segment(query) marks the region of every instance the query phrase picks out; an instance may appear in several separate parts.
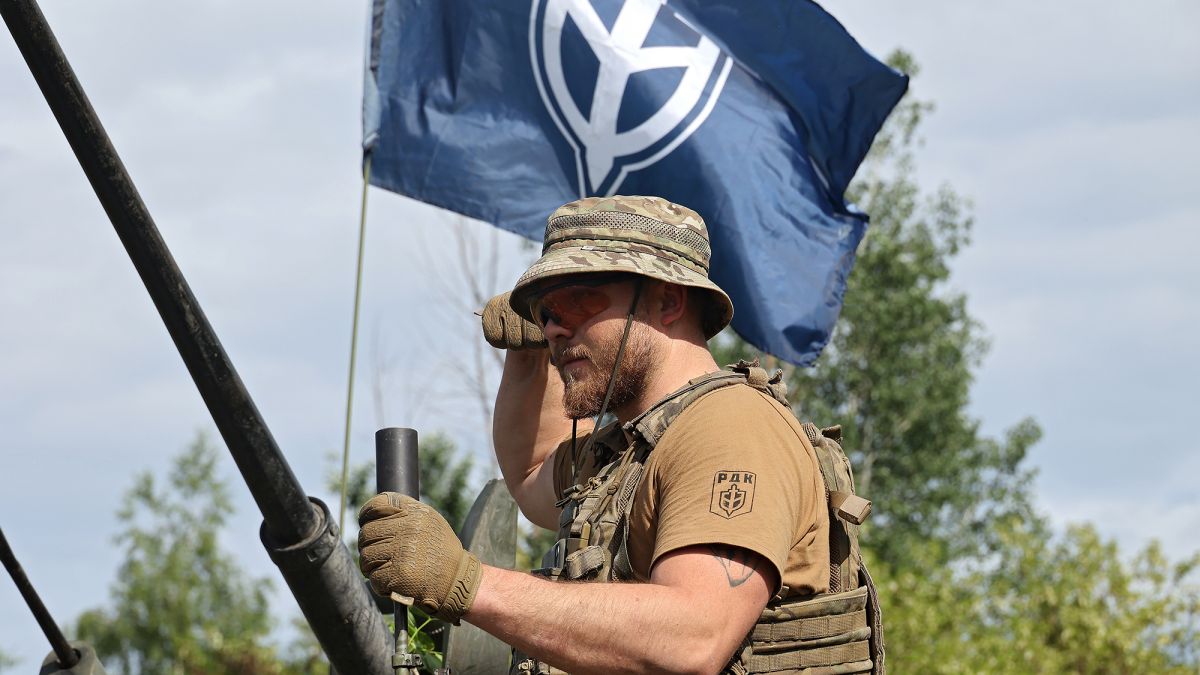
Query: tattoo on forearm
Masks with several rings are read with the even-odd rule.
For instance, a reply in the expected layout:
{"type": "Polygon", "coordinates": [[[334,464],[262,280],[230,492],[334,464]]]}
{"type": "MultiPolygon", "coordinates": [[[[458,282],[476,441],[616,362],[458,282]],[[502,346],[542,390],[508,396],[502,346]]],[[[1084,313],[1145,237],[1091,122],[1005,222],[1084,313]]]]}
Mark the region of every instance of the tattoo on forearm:
{"type": "Polygon", "coordinates": [[[745,549],[731,546],[709,545],[710,552],[721,565],[726,574],[729,585],[732,588],[742,585],[757,571],[761,560],[760,556],[745,549]]]}

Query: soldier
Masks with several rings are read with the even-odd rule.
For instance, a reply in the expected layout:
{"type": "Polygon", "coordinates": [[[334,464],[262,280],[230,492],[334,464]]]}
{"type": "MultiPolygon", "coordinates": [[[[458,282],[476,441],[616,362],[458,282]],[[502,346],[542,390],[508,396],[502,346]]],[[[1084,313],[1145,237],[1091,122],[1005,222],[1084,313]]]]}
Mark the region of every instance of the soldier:
{"type": "Polygon", "coordinates": [[[864,589],[849,600],[831,591],[830,519],[825,482],[814,444],[821,445],[783,403],[782,386],[755,367],[721,372],[705,344],[732,319],[733,307],[726,293],[708,278],[709,244],[706,227],[695,211],[656,197],[586,198],[560,207],[548,219],[542,257],[522,275],[511,292],[489,301],[483,316],[485,337],[492,345],[508,349],[494,414],[494,446],[507,486],[530,522],[559,532],[559,540],[533,575],[485,566],[463,549],[449,526],[433,509],[396,493],[376,496],[360,511],[362,566],[376,591],[410,597],[427,612],[451,621],[466,619],[524,652],[514,658],[513,672],[629,673],[668,672],[871,672],[864,589]],[[628,583],[561,583],[567,580],[628,583]]]}

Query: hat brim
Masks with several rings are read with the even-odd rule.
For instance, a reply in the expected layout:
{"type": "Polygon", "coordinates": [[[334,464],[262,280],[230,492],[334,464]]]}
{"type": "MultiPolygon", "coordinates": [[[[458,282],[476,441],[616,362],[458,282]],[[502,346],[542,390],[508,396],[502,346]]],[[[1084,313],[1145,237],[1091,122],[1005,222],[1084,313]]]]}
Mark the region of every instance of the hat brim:
{"type": "Polygon", "coordinates": [[[705,275],[677,262],[643,251],[585,246],[564,246],[548,251],[519,278],[510,295],[510,305],[515,312],[527,320],[533,320],[529,310],[529,301],[539,289],[554,280],[573,275],[614,272],[635,274],[666,282],[707,291],[708,303],[703,318],[703,327],[706,339],[710,339],[731,322],[733,315],[733,305],[728,295],[705,275]]]}

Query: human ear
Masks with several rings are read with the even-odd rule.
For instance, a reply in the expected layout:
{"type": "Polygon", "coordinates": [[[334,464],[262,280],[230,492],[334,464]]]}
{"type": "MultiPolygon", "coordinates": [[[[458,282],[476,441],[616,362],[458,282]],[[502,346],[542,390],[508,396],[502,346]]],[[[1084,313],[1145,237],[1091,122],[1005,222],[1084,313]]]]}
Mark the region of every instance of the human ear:
{"type": "Polygon", "coordinates": [[[661,288],[660,303],[661,312],[660,317],[663,326],[668,327],[683,317],[686,312],[688,304],[688,297],[687,288],[677,284],[663,283],[661,288]]]}

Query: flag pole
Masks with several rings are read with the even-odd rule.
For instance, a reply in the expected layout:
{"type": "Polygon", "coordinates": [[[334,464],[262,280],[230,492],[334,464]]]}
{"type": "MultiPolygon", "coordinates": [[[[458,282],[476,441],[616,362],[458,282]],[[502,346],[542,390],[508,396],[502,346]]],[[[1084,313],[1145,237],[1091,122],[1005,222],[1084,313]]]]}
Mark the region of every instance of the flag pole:
{"type": "Polygon", "coordinates": [[[367,204],[371,162],[371,157],[368,153],[364,161],[362,193],[361,197],[355,287],[352,317],[352,326],[345,413],[342,464],[339,501],[340,505],[338,525],[340,531],[344,531],[344,519],[346,507],[353,397],[356,368],[357,342],[363,279],[367,204]]]}

